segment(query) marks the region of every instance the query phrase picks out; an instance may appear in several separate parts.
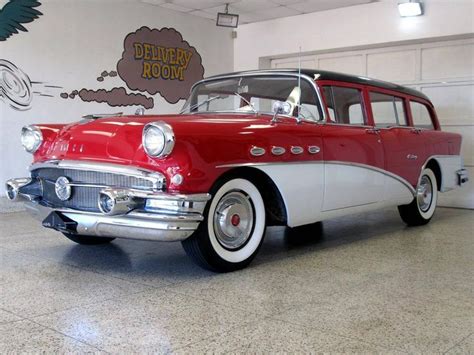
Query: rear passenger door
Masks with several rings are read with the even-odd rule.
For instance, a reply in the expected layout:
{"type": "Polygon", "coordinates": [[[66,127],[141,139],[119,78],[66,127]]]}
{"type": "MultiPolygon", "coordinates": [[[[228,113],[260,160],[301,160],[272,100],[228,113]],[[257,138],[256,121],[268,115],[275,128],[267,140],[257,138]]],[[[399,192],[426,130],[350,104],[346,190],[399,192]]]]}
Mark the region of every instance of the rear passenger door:
{"type": "Polygon", "coordinates": [[[424,140],[420,136],[420,130],[409,125],[407,101],[404,96],[398,96],[388,92],[384,92],[374,89],[369,89],[369,96],[375,129],[377,129],[382,141],[384,149],[385,165],[386,170],[409,182],[411,186],[416,186],[419,178],[421,166],[424,162],[426,158],[426,154],[424,140]]]}

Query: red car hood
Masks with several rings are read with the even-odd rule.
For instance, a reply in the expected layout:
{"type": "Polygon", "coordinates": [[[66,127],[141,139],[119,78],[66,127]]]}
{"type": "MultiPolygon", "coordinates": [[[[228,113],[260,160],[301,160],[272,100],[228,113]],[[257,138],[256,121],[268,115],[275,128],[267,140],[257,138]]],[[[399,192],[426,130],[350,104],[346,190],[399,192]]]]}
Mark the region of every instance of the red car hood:
{"type": "Polygon", "coordinates": [[[153,164],[143,151],[142,144],[142,129],[148,123],[158,121],[164,121],[172,126],[175,134],[177,145],[184,142],[202,141],[214,137],[237,136],[247,130],[254,130],[270,126],[271,117],[267,115],[256,116],[252,115],[218,114],[214,115],[164,115],[142,116],[126,116],[100,119],[68,125],[61,130],[55,140],[40,150],[36,160],[60,159],[65,160],[87,160],[113,162],[127,165],[131,164],[144,165],[140,163],[153,164]]]}

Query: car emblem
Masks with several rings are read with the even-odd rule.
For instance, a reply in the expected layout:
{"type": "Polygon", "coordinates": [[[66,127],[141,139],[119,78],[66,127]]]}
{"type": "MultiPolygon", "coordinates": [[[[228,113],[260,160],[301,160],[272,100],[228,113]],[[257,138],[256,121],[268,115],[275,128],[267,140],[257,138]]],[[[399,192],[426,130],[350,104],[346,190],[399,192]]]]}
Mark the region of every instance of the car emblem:
{"type": "Polygon", "coordinates": [[[62,176],[61,176],[56,180],[55,185],[55,191],[57,196],[60,200],[65,201],[69,199],[71,195],[71,189],[70,182],[66,177],[62,176]]]}

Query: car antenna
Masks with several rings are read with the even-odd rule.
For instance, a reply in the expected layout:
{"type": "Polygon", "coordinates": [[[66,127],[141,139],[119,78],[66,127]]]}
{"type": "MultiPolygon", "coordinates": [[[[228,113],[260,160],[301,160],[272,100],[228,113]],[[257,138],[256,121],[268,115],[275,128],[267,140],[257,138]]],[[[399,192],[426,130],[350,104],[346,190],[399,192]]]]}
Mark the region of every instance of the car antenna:
{"type": "Polygon", "coordinates": [[[301,46],[299,46],[298,66],[298,93],[299,91],[297,107],[298,112],[297,121],[298,123],[301,122],[300,114],[301,108],[301,46]]]}

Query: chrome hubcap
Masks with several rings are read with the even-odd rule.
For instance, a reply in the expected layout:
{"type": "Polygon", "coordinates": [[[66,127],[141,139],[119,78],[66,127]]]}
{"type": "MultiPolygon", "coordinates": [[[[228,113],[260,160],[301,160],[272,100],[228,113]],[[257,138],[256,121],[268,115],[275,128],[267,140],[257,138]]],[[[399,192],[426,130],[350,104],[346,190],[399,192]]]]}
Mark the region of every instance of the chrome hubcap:
{"type": "Polygon", "coordinates": [[[231,191],[222,198],[217,205],[213,218],[214,231],[219,242],[227,249],[236,249],[245,244],[251,235],[254,224],[254,212],[250,197],[241,192],[237,191],[231,191]]]}
{"type": "Polygon", "coordinates": [[[430,206],[431,206],[433,193],[432,188],[431,180],[425,174],[421,179],[420,184],[417,190],[417,199],[418,205],[421,211],[425,212],[429,210],[430,206]]]}

